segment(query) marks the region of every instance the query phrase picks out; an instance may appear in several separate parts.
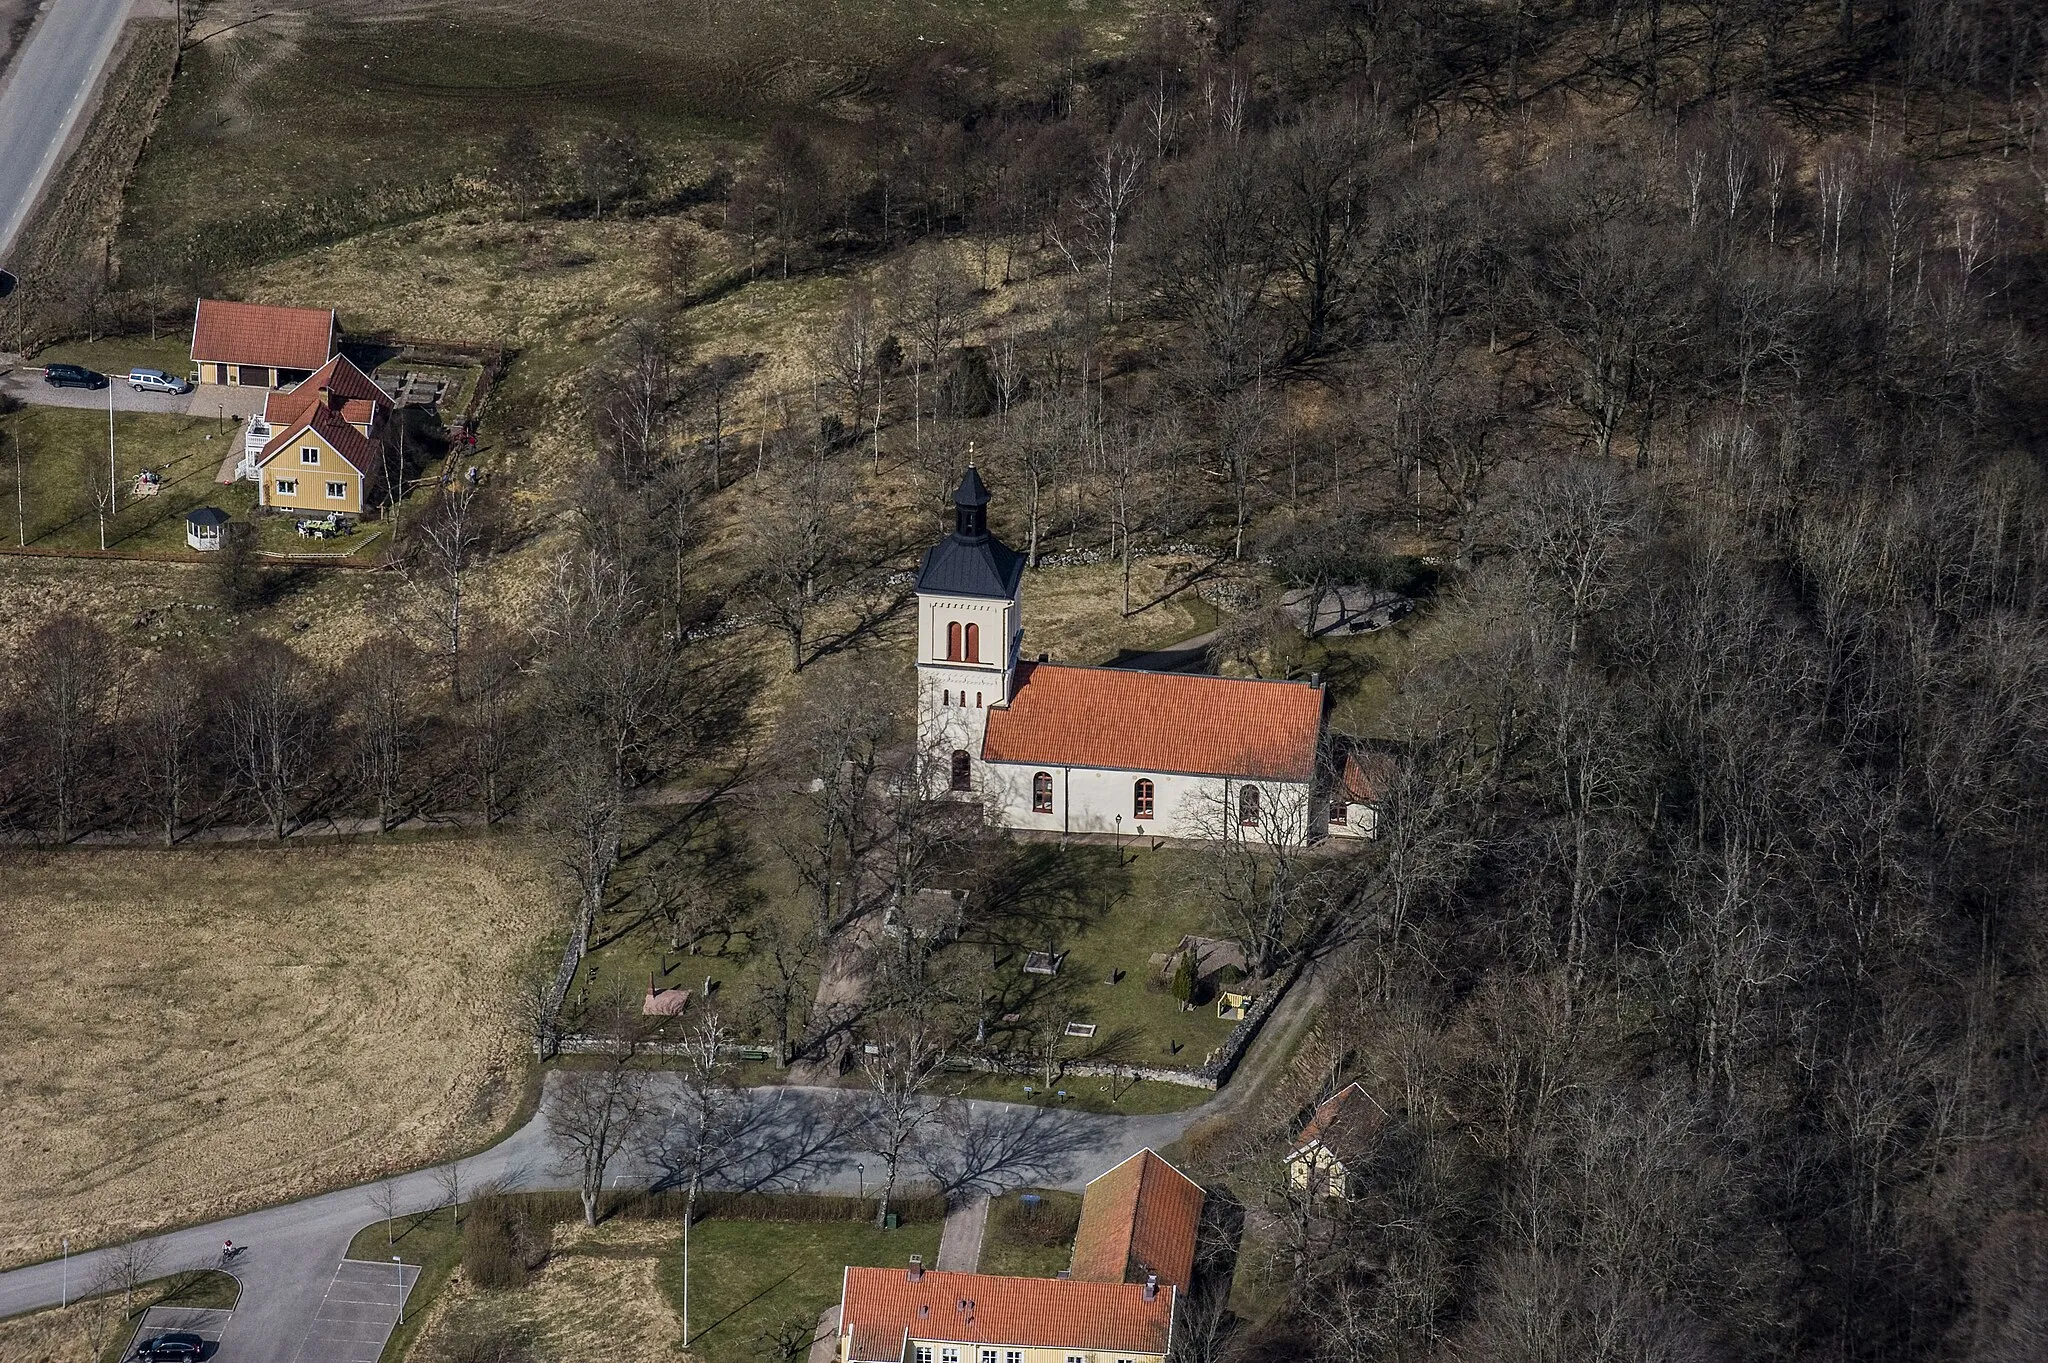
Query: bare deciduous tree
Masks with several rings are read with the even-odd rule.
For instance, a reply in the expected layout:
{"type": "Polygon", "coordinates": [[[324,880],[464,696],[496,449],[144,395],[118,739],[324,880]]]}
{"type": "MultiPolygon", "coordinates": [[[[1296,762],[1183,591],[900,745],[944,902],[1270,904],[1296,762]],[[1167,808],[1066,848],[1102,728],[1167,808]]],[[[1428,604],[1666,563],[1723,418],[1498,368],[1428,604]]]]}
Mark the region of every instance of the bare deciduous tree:
{"type": "Polygon", "coordinates": [[[413,522],[415,552],[407,560],[413,579],[441,597],[450,694],[458,704],[464,700],[463,661],[465,614],[477,560],[494,532],[495,506],[487,492],[478,484],[463,479],[441,489],[424,513],[413,522]]]}
{"type": "Polygon", "coordinates": [[[35,629],[22,644],[21,655],[27,663],[17,675],[17,699],[24,717],[36,803],[50,812],[57,842],[70,842],[80,812],[85,776],[96,764],[90,759],[103,719],[101,708],[110,686],[111,643],[101,629],[80,615],[69,613],[55,616],[35,629]]]}
{"type": "Polygon", "coordinates": [[[918,1022],[905,1019],[879,1033],[872,1042],[874,1053],[861,1055],[860,1068],[868,1086],[862,1129],[862,1142],[881,1158],[885,1174],[877,1198],[876,1226],[883,1225],[902,1170],[913,1157],[941,1109],[943,1100],[931,1091],[943,1053],[918,1022]]]}
{"type": "Polygon", "coordinates": [[[256,639],[233,662],[223,712],[228,731],[227,744],[238,788],[257,805],[275,838],[283,840],[313,773],[314,755],[323,718],[310,665],[288,646],[266,639],[256,639]]]}
{"type": "Polygon", "coordinates": [[[207,714],[206,687],[197,664],[184,655],[172,654],[149,661],[137,675],[137,697],[122,730],[136,782],[145,802],[161,826],[166,847],[175,843],[188,814],[188,799],[199,777],[205,746],[202,742],[207,714]]]}
{"type": "Polygon", "coordinates": [[[597,1030],[606,1043],[594,1066],[563,1071],[546,1104],[549,1144],[563,1160],[573,1166],[579,1178],[579,1195],[586,1224],[596,1226],[608,1171],[621,1155],[640,1146],[652,1111],[651,1073],[631,1064],[638,1050],[640,1022],[636,1012],[629,1012],[632,1002],[619,996],[610,1001],[597,1030]]]}
{"type": "Polygon", "coordinates": [[[407,774],[418,727],[415,696],[422,669],[417,651],[404,638],[388,635],[368,640],[350,659],[343,669],[344,709],[351,722],[350,745],[358,783],[376,806],[379,832],[391,829],[406,797],[407,774]]]}

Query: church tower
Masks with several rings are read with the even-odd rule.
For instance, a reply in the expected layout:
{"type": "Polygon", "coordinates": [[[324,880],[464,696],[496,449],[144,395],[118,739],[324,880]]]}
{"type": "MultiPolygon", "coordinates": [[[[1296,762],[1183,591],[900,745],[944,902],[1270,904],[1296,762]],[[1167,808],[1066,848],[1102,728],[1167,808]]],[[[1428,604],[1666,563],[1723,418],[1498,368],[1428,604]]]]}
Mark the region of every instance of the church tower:
{"type": "Polygon", "coordinates": [[[971,464],[954,494],[955,531],[926,552],[916,579],[917,621],[918,734],[922,751],[943,766],[936,776],[955,792],[978,790],[980,761],[988,709],[1007,705],[1013,694],[1022,632],[1019,594],[1024,563],[1021,556],[990,534],[986,520],[990,492],[971,464]]]}

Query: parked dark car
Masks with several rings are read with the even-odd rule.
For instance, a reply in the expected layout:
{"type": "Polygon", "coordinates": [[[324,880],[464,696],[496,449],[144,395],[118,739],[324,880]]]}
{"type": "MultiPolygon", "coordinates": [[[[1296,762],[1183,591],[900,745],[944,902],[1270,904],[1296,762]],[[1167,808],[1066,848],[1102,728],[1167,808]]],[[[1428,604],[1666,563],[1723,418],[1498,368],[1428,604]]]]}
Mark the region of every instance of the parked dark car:
{"type": "Polygon", "coordinates": [[[198,1334],[182,1332],[171,1332],[145,1340],[137,1345],[133,1358],[148,1363],[196,1363],[203,1355],[206,1341],[198,1334]]]}
{"type": "Polygon", "coordinates": [[[45,382],[54,387],[80,387],[95,389],[106,385],[108,381],[105,375],[79,365],[59,363],[47,366],[44,371],[45,382]]]}

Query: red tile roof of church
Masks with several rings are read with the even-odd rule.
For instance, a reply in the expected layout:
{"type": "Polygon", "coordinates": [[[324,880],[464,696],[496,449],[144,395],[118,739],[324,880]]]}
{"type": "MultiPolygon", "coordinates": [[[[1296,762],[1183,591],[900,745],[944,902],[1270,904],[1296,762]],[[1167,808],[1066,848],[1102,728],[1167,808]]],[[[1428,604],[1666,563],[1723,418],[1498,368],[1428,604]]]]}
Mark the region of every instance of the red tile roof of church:
{"type": "Polygon", "coordinates": [[[224,362],[306,370],[318,369],[331,355],[335,318],[332,310],[288,308],[203,299],[197,305],[190,357],[196,362],[224,362]]]}
{"type": "Polygon", "coordinates": [[[847,1356],[855,1361],[903,1359],[905,1337],[969,1344],[1088,1351],[1164,1354],[1168,1349],[1174,1291],[1163,1284],[1149,1303],[1141,1285],[1016,1277],[927,1270],[913,1282],[905,1269],[849,1266],[845,1269],[840,1330],[853,1336],[847,1356]]]}
{"type": "Polygon", "coordinates": [[[1019,665],[1016,691],[1009,704],[988,713],[982,757],[989,761],[1307,782],[1314,772],[1323,711],[1323,688],[1309,684],[1039,663],[1019,665]]]}
{"type": "Polygon", "coordinates": [[[1343,770],[1344,791],[1352,802],[1375,805],[1385,798],[1391,790],[1397,769],[1393,759],[1382,753],[1361,753],[1354,750],[1346,754],[1343,770]]]}
{"type": "Polygon", "coordinates": [[[1091,1181],[1086,1187],[1072,1261],[1072,1276],[1078,1280],[1102,1282],[1143,1282],[1148,1274],[1156,1274],[1161,1282],[1186,1290],[1192,1277],[1199,1221],[1204,1198],[1202,1187],[1147,1148],[1091,1181]]]}

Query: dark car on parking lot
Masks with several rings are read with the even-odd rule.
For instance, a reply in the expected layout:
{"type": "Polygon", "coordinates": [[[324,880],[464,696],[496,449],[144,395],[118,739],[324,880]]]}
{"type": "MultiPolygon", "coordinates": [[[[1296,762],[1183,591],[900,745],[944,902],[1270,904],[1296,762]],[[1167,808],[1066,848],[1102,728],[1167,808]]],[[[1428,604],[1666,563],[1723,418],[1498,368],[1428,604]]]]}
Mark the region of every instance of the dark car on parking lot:
{"type": "Polygon", "coordinates": [[[138,1344],[132,1357],[145,1363],[193,1363],[202,1358],[206,1343],[202,1336],[187,1332],[171,1332],[145,1340],[138,1344]]]}
{"type": "Polygon", "coordinates": [[[105,385],[108,381],[105,375],[79,365],[59,363],[47,366],[44,370],[45,382],[54,387],[82,387],[94,390],[105,385]]]}

